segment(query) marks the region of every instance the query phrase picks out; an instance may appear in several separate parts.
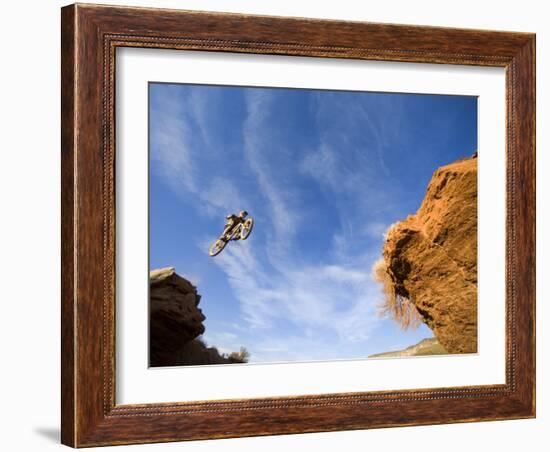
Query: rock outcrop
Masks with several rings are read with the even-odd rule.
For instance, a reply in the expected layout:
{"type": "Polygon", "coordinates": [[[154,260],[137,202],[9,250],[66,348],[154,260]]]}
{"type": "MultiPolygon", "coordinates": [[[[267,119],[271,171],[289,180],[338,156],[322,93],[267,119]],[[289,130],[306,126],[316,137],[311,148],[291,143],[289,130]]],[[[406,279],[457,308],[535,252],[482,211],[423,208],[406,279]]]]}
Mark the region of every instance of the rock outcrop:
{"type": "Polygon", "coordinates": [[[432,331],[441,345],[450,353],[473,353],[477,351],[477,157],[467,158],[440,168],[434,173],[423,201],[417,213],[394,225],[388,230],[383,253],[386,270],[391,279],[394,295],[408,300],[413,303],[423,320],[432,331]]]}
{"type": "Polygon", "coordinates": [[[203,322],[205,318],[198,306],[200,298],[195,287],[187,280],[176,274],[173,267],[154,270],[150,272],[150,366],[161,366],[176,365],[175,358],[183,346],[204,332],[203,322]]]}
{"type": "Polygon", "coordinates": [[[186,279],[178,275],[172,267],[150,271],[150,363],[151,367],[166,366],[191,365],[233,363],[240,361],[221,355],[215,347],[209,347],[198,337],[206,331],[203,322],[206,318],[198,307],[201,297],[194,286],[186,279]]]}
{"type": "Polygon", "coordinates": [[[439,343],[436,338],[427,338],[414,345],[410,346],[403,350],[380,353],[370,355],[369,358],[406,357],[415,356],[443,355],[448,353],[439,343]]]}

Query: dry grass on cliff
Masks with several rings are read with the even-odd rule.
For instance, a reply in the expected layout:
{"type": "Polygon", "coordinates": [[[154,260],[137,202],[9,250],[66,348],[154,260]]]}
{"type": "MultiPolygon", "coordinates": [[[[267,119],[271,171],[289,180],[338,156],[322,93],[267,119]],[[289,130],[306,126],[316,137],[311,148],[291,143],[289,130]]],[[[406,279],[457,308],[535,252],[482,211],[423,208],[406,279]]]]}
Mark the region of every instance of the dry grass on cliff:
{"type": "Polygon", "coordinates": [[[382,290],[384,298],[379,307],[379,314],[384,317],[388,316],[398,323],[403,330],[411,329],[415,329],[421,324],[422,319],[413,303],[408,299],[395,293],[394,285],[383,258],[380,258],[373,266],[372,271],[374,279],[382,284],[382,290]]]}

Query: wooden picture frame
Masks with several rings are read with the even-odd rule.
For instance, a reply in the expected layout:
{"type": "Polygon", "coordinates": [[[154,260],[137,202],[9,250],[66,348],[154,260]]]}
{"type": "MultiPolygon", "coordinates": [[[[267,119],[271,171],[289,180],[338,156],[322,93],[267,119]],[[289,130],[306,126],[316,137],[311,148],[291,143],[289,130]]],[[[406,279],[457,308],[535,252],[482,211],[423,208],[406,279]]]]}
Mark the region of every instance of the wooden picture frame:
{"type": "Polygon", "coordinates": [[[62,373],[62,443],[76,447],[328,431],[493,420],[530,418],[535,416],[535,34],[320,20],[76,4],[62,8],[62,373]],[[114,122],[115,50],[119,47],[138,47],[411,62],[503,67],[506,71],[506,383],[501,385],[352,393],[200,402],[180,402],[139,405],[116,405],[115,400],[115,126],[114,122]]]}

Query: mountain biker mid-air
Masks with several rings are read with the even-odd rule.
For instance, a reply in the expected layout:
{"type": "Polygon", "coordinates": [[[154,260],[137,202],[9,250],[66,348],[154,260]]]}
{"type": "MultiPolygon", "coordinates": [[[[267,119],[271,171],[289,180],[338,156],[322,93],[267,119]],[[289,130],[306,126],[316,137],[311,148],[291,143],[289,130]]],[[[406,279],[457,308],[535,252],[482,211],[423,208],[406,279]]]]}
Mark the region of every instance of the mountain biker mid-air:
{"type": "Polygon", "coordinates": [[[227,221],[223,231],[223,235],[225,235],[231,231],[236,226],[243,223],[245,219],[248,214],[248,212],[243,210],[244,211],[240,211],[238,215],[232,214],[226,216],[227,221]]]}
{"type": "Polygon", "coordinates": [[[210,256],[215,256],[221,252],[229,241],[246,240],[250,234],[253,226],[253,219],[250,217],[247,218],[249,212],[242,210],[238,215],[232,214],[226,216],[226,220],[227,220],[222,233],[214,243],[210,247],[209,252],[210,256]]]}

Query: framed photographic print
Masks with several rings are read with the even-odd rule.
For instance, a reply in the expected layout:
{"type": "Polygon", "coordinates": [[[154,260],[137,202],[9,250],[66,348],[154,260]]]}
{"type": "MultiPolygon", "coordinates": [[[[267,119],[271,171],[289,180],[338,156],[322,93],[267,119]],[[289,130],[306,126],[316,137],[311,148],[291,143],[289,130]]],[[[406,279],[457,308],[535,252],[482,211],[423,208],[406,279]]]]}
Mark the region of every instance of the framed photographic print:
{"type": "Polygon", "coordinates": [[[76,4],[62,8],[62,443],[79,447],[535,417],[535,38],[533,34],[76,4]]]}

